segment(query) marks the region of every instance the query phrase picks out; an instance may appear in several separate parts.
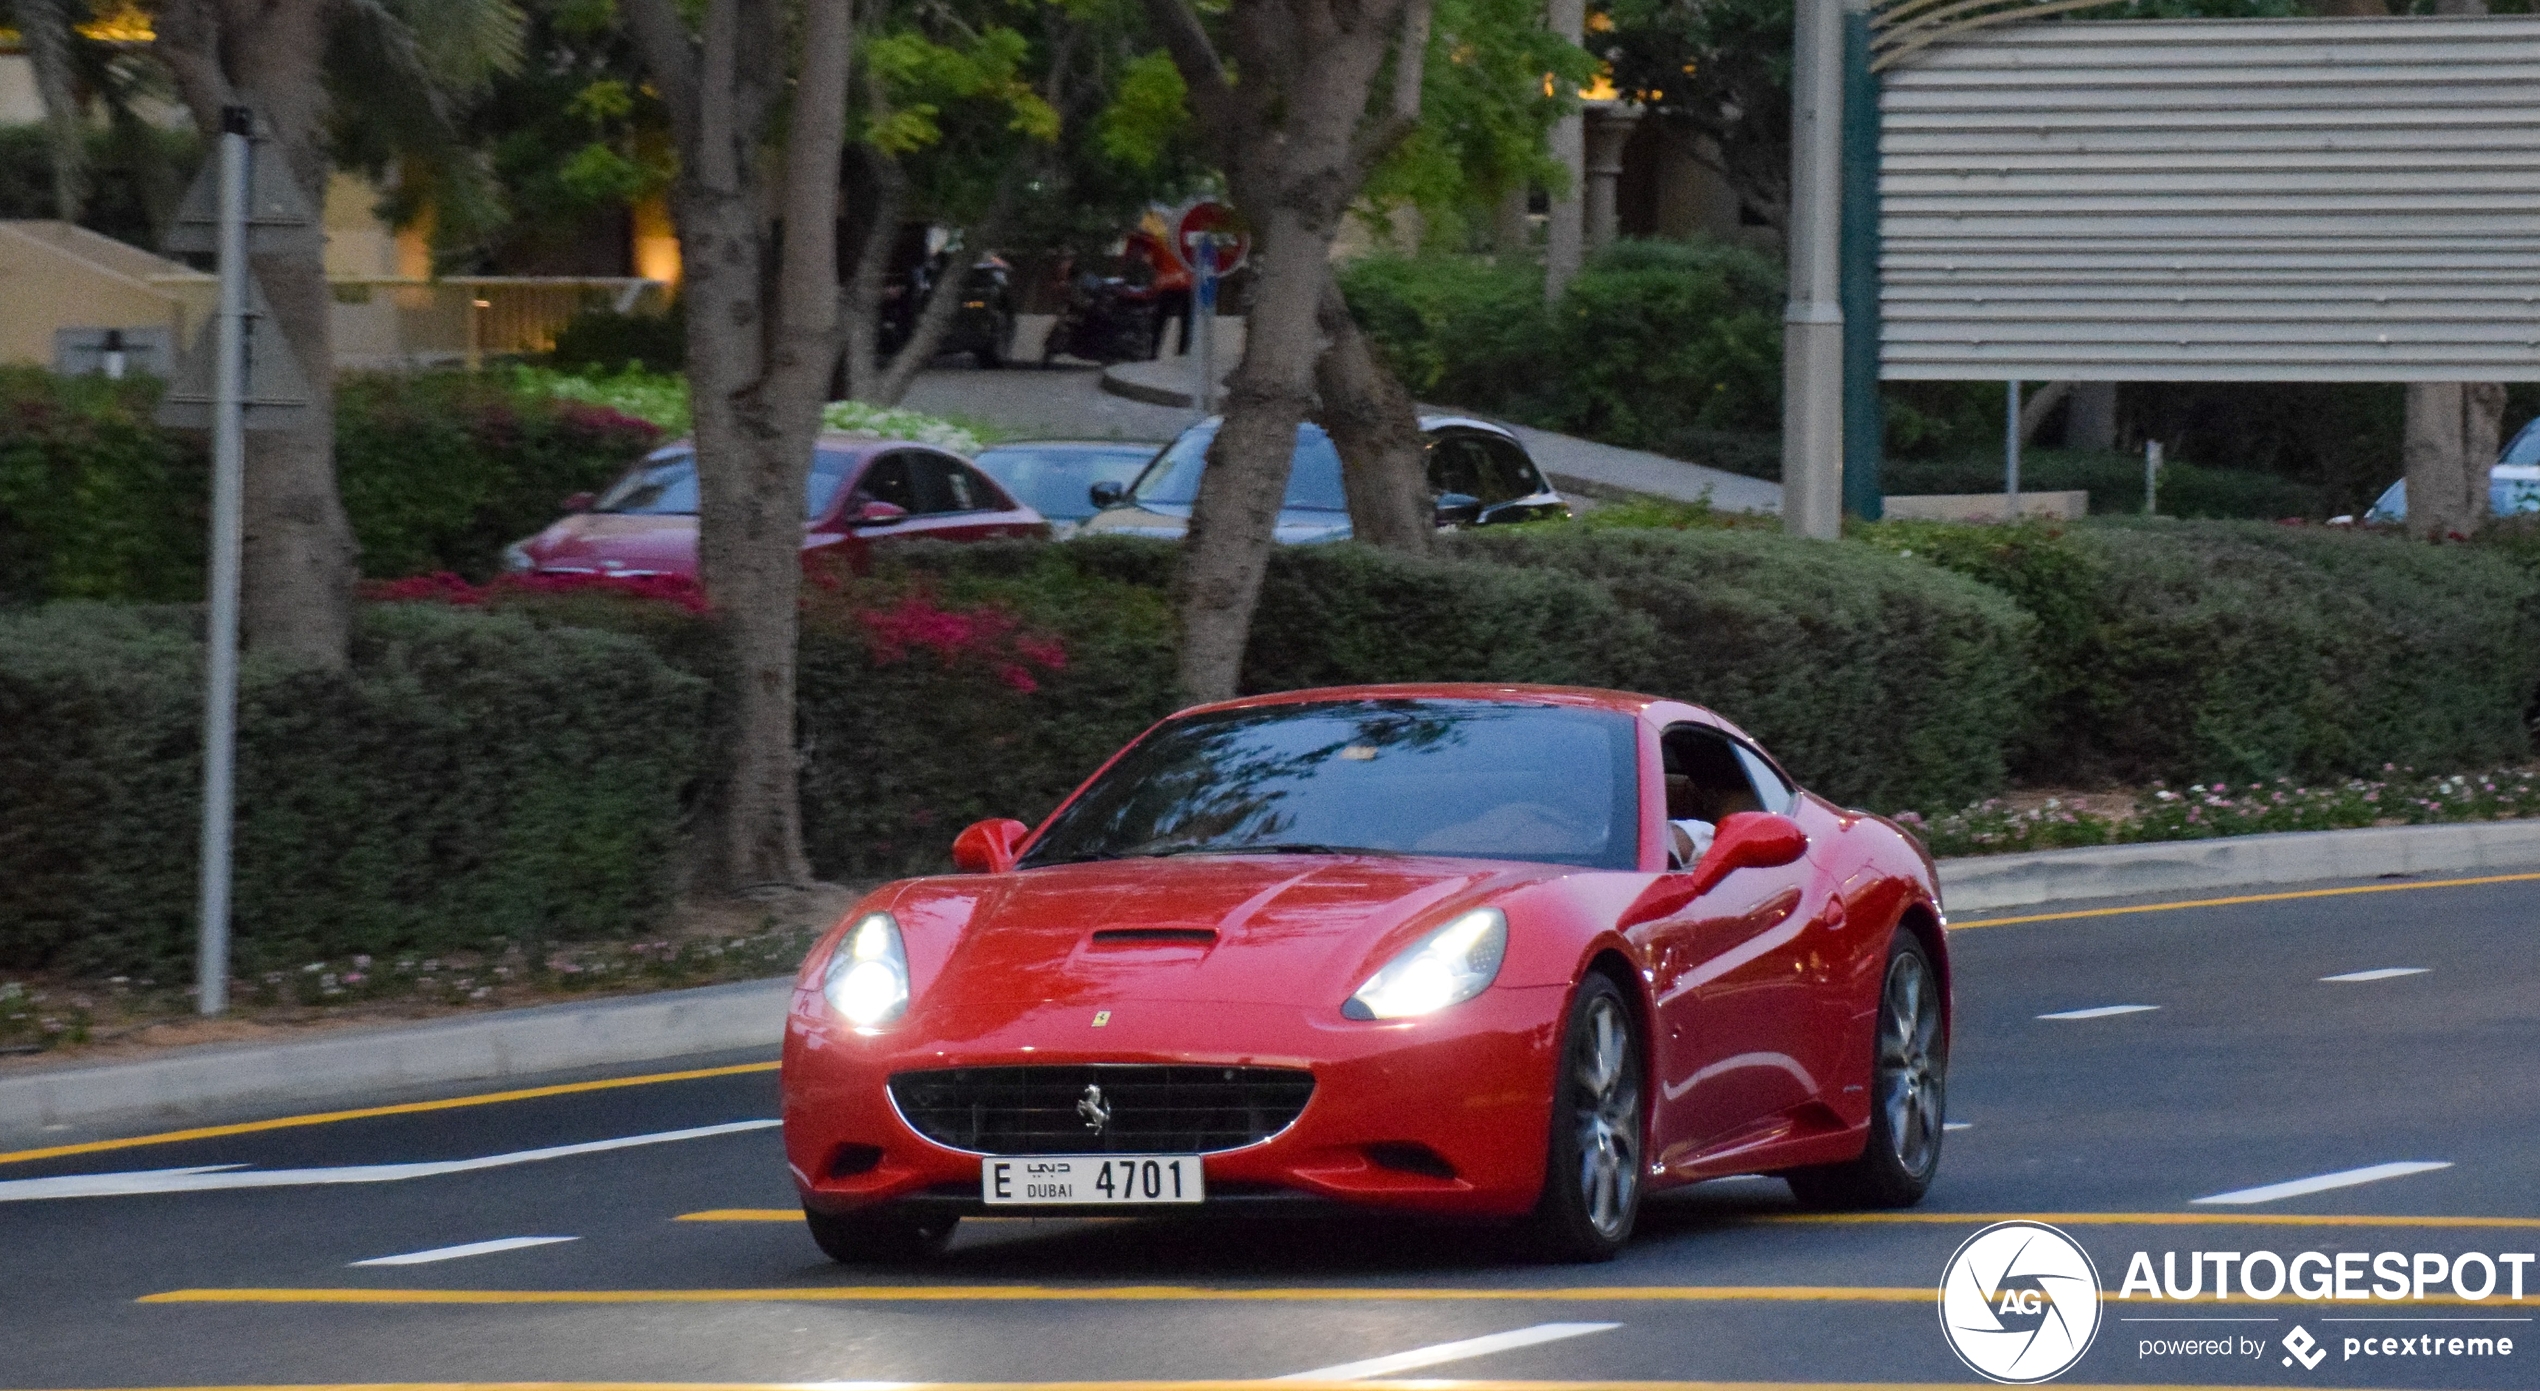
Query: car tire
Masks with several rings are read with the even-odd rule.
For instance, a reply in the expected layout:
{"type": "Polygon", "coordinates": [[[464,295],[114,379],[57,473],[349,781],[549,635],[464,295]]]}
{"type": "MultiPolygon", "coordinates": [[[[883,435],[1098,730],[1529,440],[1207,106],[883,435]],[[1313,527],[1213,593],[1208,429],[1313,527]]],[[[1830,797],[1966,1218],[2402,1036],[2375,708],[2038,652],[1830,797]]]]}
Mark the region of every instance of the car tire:
{"type": "Polygon", "coordinates": [[[1937,1172],[1944,1134],[1947,1038],[1937,975],[1926,949],[1912,932],[1899,927],[1889,947],[1881,988],[1871,1059],[1871,1121],[1863,1155],[1850,1162],[1791,1170],[1783,1175],[1800,1204],[1813,1208],[1904,1208],[1920,1202],[1937,1172]]]}
{"type": "Polygon", "coordinates": [[[1576,991],[1565,1026],[1554,1085],[1545,1183],[1532,1219],[1531,1246],[1540,1257],[1560,1263],[1611,1260],[1628,1243],[1640,1200],[1646,1123],[1645,1052],[1640,1028],[1621,989],[1607,976],[1591,973],[1576,991]]]}
{"type": "Polygon", "coordinates": [[[940,1252],[950,1239],[959,1219],[958,1214],[924,1216],[888,1210],[835,1215],[805,1209],[805,1219],[814,1241],[834,1262],[852,1265],[897,1265],[921,1261],[940,1252]]]}

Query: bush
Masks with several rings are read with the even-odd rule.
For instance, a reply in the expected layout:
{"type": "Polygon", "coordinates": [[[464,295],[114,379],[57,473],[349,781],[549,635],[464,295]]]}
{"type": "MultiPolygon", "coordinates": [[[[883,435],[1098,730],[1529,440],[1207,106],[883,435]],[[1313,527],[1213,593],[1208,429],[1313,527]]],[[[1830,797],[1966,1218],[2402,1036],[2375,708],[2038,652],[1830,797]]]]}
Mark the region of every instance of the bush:
{"type": "MultiPolygon", "coordinates": [[[[436,951],[623,935],[657,922],[674,890],[674,835],[697,760],[705,683],[673,671],[637,641],[594,631],[542,630],[522,618],[392,604],[362,613],[349,670],[338,675],[248,660],[241,679],[234,927],[241,972],[276,970],[351,952],[436,951]]],[[[197,617],[191,609],[68,604],[0,617],[0,966],[182,974],[193,948],[200,783],[201,664],[197,617]]]]}
{"type": "MultiPolygon", "coordinates": [[[[337,378],[336,448],[340,496],[361,551],[362,573],[376,577],[445,571],[481,578],[500,570],[502,548],[555,520],[568,493],[604,487],[659,437],[654,426],[604,406],[560,398],[502,375],[344,373],[337,378]]],[[[150,418],[162,384],[149,379],[64,378],[33,367],[0,367],[0,600],[27,602],[70,597],[173,603],[201,598],[209,472],[201,435],[160,430],[150,418]]]]}
{"type": "Polygon", "coordinates": [[[1541,567],[1591,580],[1647,627],[1614,633],[1600,684],[1676,697],[1713,708],[1753,733],[1805,784],[1837,800],[1875,808],[1962,804],[2001,787],[2008,739],[2019,723],[2019,699],[2032,683],[2029,647],[2035,623],[2006,598],[1977,584],[1863,547],[1799,542],[1774,534],[1740,530],[1644,531],[1529,528],[1516,535],[1473,533],[1455,538],[1452,552],[1512,566],[1541,567]]]}
{"type": "Polygon", "coordinates": [[[1714,242],[1622,241],[1592,256],[1567,288],[1553,317],[1547,390],[1532,422],[1628,447],[1655,447],[1673,433],[1686,430],[1772,432],[1780,426],[1782,273],[1775,261],[1749,249],[1714,242]]]}
{"type": "Polygon", "coordinates": [[[340,376],[337,387],[338,487],[359,544],[364,575],[386,577],[445,571],[482,579],[500,571],[502,550],[556,519],[568,494],[603,488],[660,438],[655,426],[610,408],[521,390],[499,375],[441,373],[405,375],[363,373],[340,376]]]}
{"type": "Polygon", "coordinates": [[[1541,267],[1522,261],[1457,256],[1380,254],[1349,262],[1339,269],[1339,280],[1354,316],[1382,358],[1418,399],[1512,413],[1547,386],[1542,360],[1548,328],[1541,267]]]}
{"type": "Polygon", "coordinates": [[[1860,530],[1871,543],[1966,575],[2009,594],[2039,619],[2039,680],[2013,768],[2025,780],[2068,784],[2155,779],[2331,777],[2378,771],[2384,763],[2453,768],[2524,756],[2530,748],[2522,717],[2540,673],[2532,579],[2501,557],[2470,547],[2423,547],[2388,537],[2244,523],[2105,523],[2071,527],[2039,523],[2010,528],[1891,522],[1860,530]]]}
{"type": "Polygon", "coordinates": [[[200,440],[159,430],[150,420],[160,387],[149,379],[62,378],[36,367],[0,366],[0,602],[60,597],[180,601],[201,598],[207,529],[208,459],[200,440]]]}
{"type": "MultiPolygon", "coordinates": [[[[2162,516],[2201,519],[2243,519],[2318,518],[2326,516],[2327,501],[2319,489],[2275,474],[2245,469],[2211,468],[2169,460],[2159,474],[2156,502],[2162,516]]],[[[2088,490],[2091,514],[2133,516],[2142,514],[2143,457],[2113,452],[2035,450],[2022,455],[2022,484],[2024,491],[2088,490]]],[[[1882,470],[1882,487],[1888,495],[2000,493],[2004,486],[2004,465],[1997,438],[1993,455],[1963,455],[1954,459],[1888,460],[1882,470]]]]}
{"type": "Polygon", "coordinates": [[[552,367],[568,372],[590,371],[615,372],[629,368],[659,374],[684,372],[686,357],[684,308],[676,303],[667,312],[647,314],[590,309],[576,313],[559,331],[547,359],[552,367]]]}

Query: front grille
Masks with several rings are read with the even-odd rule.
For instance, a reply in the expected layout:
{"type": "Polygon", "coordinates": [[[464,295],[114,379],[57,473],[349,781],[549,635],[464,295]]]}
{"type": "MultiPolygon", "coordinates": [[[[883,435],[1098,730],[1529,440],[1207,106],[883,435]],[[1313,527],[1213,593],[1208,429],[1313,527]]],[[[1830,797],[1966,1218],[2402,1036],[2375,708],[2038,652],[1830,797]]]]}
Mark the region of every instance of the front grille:
{"type": "Polygon", "coordinates": [[[975,1067],[900,1073],[890,1080],[891,1093],[901,1113],[920,1134],[950,1148],[993,1154],[1206,1153],[1238,1148],[1269,1138],[1296,1120],[1313,1092],[1313,1076],[1303,1070],[1179,1065],[1096,1064],[975,1067]],[[1108,1107],[1108,1117],[1098,1130],[1084,1113],[1108,1107]],[[1087,1105],[1088,1088],[1099,1088],[1099,1105],[1087,1105]]]}

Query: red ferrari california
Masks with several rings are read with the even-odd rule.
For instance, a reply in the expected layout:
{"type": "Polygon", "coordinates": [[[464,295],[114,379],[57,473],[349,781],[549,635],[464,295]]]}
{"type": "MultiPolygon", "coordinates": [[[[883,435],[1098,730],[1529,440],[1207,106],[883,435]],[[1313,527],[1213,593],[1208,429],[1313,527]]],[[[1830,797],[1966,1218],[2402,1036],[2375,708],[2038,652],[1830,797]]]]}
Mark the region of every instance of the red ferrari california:
{"type": "Polygon", "coordinates": [[[1551,687],[1424,684],[1301,691],[1197,707],[1160,722],[1104,765],[1041,824],[983,821],[954,842],[958,875],[898,881],[874,891],[810,952],[791,998],[782,1064],[783,1138],[813,1237],[839,1261],[904,1259],[939,1247],[963,1214],[1070,1215],[1309,1203],[1526,1220],[1545,1255],[1601,1260],[1628,1241],[1643,1193],[1740,1173],[1776,1172],[1810,1205],[1907,1206],[1923,1196],[1940,1159],[1950,1015],[1948,964],[1932,864],[1892,823],[1801,791],[1742,733],[1708,710],[1647,696],[1551,687]]]}

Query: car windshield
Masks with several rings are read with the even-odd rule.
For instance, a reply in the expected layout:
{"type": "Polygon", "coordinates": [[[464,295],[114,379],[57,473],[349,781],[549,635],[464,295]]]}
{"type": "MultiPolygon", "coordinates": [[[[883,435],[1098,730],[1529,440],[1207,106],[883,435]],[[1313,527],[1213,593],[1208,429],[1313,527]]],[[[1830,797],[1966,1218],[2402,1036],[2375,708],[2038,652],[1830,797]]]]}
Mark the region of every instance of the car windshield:
{"type": "Polygon", "coordinates": [[[1636,722],[1619,712],[1494,701],[1367,699],[1250,708],[1197,715],[1168,723],[1134,746],[1061,812],[1023,861],[1026,866],[1189,853],[1395,853],[1515,860],[1622,869],[1638,864],[1636,722]]]}
{"type": "MultiPolygon", "coordinates": [[[[1189,428],[1149,465],[1130,490],[1136,502],[1181,506],[1194,504],[1208,449],[1217,431],[1218,421],[1210,420],[1189,428]]],[[[1299,425],[1284,508],[1342,512],[1348,510],[1341,480],[1341,460],[1327,433],[1319,426],[1308,422],[1299,425]]]]}
{"type": "MultiPolygon", "coordinates": [[[[685,450],[655,456],[638,465],[603,494],[592,507],[593,512],[640,515],[694,515],[698,509],[697,482],[693,454],[685,450]]],[[[806,481],[806,518],[816,517],[828,507],[853,466],[853,457],[824,450],[817,453],[806,481]]]]}
{"type": "Polygon", "coordinates": [[[976,456],[977,465],[1032,509],[1052,520],[1075,521],[1090,516],[1094,510],[1088,490],[1099,482],[1128,483],[1155,454],[1155,446],[1143,444],[1107,445],[1018,445],[992,447],[976,456]]]}

